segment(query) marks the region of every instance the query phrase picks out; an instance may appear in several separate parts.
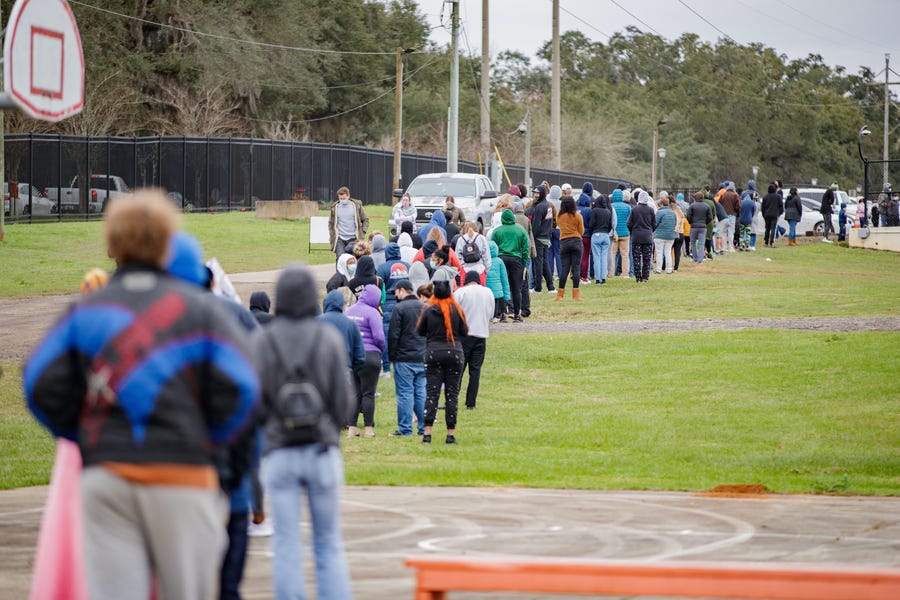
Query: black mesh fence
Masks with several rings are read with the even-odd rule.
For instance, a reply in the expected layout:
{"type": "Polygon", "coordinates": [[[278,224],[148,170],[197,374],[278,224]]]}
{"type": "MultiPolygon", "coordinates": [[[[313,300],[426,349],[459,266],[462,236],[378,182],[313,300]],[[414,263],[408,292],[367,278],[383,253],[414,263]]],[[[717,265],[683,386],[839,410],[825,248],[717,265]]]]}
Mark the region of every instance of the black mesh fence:
{"type": "MultiPolygon", "coordinates": [[[[307,199],[322,203],[333,200],[339,187],[348,185],[353,196],[368,204],[390,204],[392,200],[393,152],[345,145],[235,138],[142,137],[138,138],[69,136],[41,134],[10,134],[5,137],[5,181],[16,183],[10,193],[20,199],[11,202],[5,217],[10,221],[90,219],[100,217],[106,201],[129,189],[152,186],[166,189],[172,202],[186,211],[204,212],[252,209],[257,200],[307,199]]],[[[591,181],[599,191],[609,194],[620,179],[532,168],[532,181],[568,182],[579,189],[584,181],[591,181]]],[[[401,163],[402,182],[407,186],[418,174],[446,171],[445,157],[404,154],[401,163]]],[[[507,164],[507,172],[512,182],[524,181],[524,168],[507,164]]],[[[459,161],[459,172],[477,173],[479,165],[469,161],[459,161]]]]}

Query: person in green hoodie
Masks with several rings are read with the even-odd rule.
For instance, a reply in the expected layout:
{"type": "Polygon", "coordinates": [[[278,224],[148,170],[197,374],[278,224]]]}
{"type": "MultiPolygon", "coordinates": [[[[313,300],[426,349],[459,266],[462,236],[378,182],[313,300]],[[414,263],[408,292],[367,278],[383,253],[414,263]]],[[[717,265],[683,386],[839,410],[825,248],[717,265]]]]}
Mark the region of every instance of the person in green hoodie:
{"type": "Polygon", "coordinates": [[[524,280],[524,267],[529,257],[530,247],[527,231],[516,222],[513,210],[505,209],[501,216],[501,225],[491,232],[491,239],[498,245],[499,255],[507,270],[514,312],[513,322],[518,323],[523,322],[521,314],[521,291],[524,280]]]}

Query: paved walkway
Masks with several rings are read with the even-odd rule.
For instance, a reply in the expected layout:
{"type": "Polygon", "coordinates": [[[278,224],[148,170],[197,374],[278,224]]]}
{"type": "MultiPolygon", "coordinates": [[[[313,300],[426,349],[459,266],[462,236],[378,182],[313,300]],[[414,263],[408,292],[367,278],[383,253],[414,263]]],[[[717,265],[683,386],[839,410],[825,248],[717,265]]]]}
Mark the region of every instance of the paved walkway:
{"type": "MultiPolygon", "coordinates": [[[[900,568],[900,498],[801,496],[751,496],[736,498],[660,492],[608,492],[506,488],[443,488],[349,487],[345,492],[342,506],[349,563],[356,597],[369,600],[412,598],[413,572],[403,565],[403,558],[410,555],[446,554],[490,557],[500,555],[641,561],[684,560],[807,563],[900,568]]],[[[0,492],[0,599],[19,599],[27,596],[34,549],[46,486],[0,492]]],[[[269,537],[251,539],[243,593],[246,600],[271,598],[269,537]]],[[[453,598],[478,598],[484,595],[458,594],[453,598]]],[[[308,561],[305,572],[313,573],[308,561]]]]}

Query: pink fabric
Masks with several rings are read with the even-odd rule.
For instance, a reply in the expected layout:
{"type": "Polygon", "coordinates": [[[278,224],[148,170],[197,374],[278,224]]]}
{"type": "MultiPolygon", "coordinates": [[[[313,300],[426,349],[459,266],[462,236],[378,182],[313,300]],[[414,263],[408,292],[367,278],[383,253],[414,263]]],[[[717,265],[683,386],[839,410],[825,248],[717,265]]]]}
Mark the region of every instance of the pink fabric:
{"type": "Polygon", "coordinates": [[[79,485],[82,468],[82,459],[77,445],[69,440],[59,439],[54,467],[38,540],[30,599],[35,600],[89,600],[84,566],[81,501],[79,485]]]}

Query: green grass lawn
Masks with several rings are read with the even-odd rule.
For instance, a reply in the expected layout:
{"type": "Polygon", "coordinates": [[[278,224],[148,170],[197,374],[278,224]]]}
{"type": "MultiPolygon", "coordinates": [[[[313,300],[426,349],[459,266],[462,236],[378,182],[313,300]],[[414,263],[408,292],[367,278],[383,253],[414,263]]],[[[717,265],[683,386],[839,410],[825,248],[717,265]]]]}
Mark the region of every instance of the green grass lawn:
{"type": "MultiPolygon", "coordinates": [[[[611,279],[606,286],[584,285],[584,303],[554,303],[548,294],[534,295],[534,321],[763,317],[844,317],[900,314],[900,254],[856,249],[804,240],[800,247],[760,248],[758,252],[730,254],[696,268],[687,260],[676,275],[653,275],[649,284],[638,286],[633,280],[611,279]]],[[[6,240],[0,244],[0,298],[69,293],[77,288],[84,273],[94,265],[112,269],[103,244],[101,221],[8,226],[6,240]]],[[[207,257],[215,256],[229,273],[276,269],[290,262],[328,263],[334,259],[328,249],[308,251],[309,220],[258,220],[253,213],[237,213],[183,215],[183,227],[201,240],[207,257]]],[[[370,231],[387,231],[388,206],[366,207],[371,217],[370,231]]]]}
{"type": "MultiPolygon", "coordinates": [[[[432,446],[423,446],[417,438],[394,438],[387,435],[397,427],[393,379],[380,379],[376,413],[376,438],[342,440],[348,484],[359,485],[515,486],[594,489],[706,490],[720,484],[760,483],[773,492],[900,495],[900,385],[896,360],[890,358],[900,346],[900,333],[830,333],[795,331],[706,331],[702,332],[621,336],[500,334],[491,337],[476,411],[461,410],[457,431],[458,447],[444,445],[443,411],[439,415],[432,446]]],[[[25,411],[16,369],[8,368],[0,384],[0,489],[47,482],[52,462],[53,442],[25,411]]]]}

